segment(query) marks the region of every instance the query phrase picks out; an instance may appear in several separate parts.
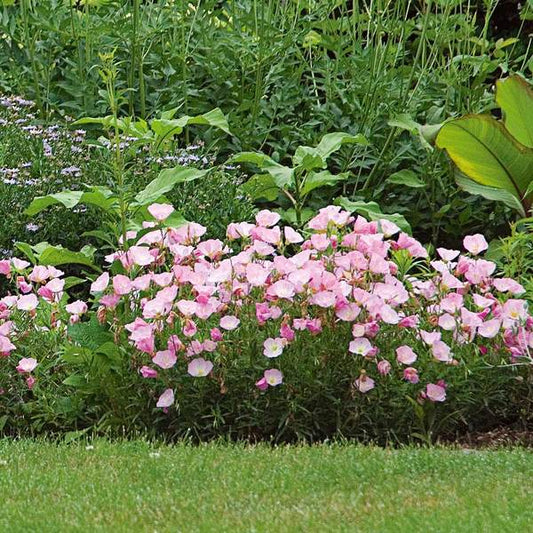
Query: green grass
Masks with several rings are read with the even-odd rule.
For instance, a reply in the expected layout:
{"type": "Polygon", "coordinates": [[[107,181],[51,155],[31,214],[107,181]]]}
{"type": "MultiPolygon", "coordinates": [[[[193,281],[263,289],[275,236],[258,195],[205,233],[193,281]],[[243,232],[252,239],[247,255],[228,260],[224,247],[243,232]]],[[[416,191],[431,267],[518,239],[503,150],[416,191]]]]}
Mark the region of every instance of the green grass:
{"type": "Polygon", "coordinates": [[[280,448],[212,445],[200,446],[155,446],[142,442],[114,443],[96,440],[89,449],[83,444],[58,445],[42,442],[2,440],[0,446],[0,530],[9,532],[120,531],[365,531],[484,532],[528,531],[533,521],[531,498],[533,487],[533,453],[522,449],[479,451],[440,449],[414,449],[392,450],[354,446],[284,447],[280,448]]]}

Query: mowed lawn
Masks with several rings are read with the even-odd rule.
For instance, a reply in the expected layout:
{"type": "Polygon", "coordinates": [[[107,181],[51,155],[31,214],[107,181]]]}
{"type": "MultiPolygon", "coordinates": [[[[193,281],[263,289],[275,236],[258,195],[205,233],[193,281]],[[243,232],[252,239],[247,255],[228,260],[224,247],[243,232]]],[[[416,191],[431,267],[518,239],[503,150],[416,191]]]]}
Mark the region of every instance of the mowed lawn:
{"type": "Polygon", "coordinates": [[[54,444],[49,442],[0,440],[0,532],[110,531],[115,532],[276,531],[470,532],[533,532],[533,452],[522,449],[487,451],[434,448],[393,450],[349,445],[335,445],[278,447],[211,444],[197,447],[185,445],[166,446],[137,442],[112,443],[99,439],[90,444],[54,444]]]}

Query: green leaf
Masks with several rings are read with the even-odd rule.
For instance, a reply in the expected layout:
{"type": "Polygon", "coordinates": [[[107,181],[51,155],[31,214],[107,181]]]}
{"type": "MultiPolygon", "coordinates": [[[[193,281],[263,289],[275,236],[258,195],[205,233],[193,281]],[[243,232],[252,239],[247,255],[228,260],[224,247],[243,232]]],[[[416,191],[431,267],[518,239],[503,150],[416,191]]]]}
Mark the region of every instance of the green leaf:
{"type": "Polygon", "coordinates": [[[36,214],[52,205],[61,204],[70,210],[78,204],[83,194],[83,191],[62,191],[62,192],[34,198],[29,207],[25,211],[25,215],[31,216],[36,214]]]}
{"type": "Polygon", "coordinates": [[[396,127],[408,131],[413,134],[417,134],[419,132],[420,124],[413,120],[409,115],[405,114],[401,114],[396,116],[392,119],[388,121],[388,125],[392,127],[396,127]]]}
{"type": "Polygon", "coordinates": [[[156,119],[151,122],[151,127],[156,136],[155,148],[157,149],[163,141],[170,137],[181,133],[184,127],[191,125],[206,125],[216,127],[220,129],[226,133],[231,134],[227,120],[225,116],[219,108],[215,108],[207,113],[193,117],[189,116],[183,116],[177,119],[170,119],[166,118],[156,119]]]}
{"type": "Polygon", "coordinates": [[[78,388],[86,386],[88,383],[86,378],[82,375],[74,373],[69,376],[65,379],[63,380],[63,384],[74,387],[74,388],[78,388]]]}
{"type": "Polygon", "coordinates": [[[275,201],[277,198],[279,193],[279,189],[273,178],[270,174],[255,174],[250,179],[240,186],[240,189],[250,196],[251,200],[257,200],[263,198],[269,201],[275,201]]]}
{"type": "Polygon", "coordinates": [[[323,158],[316,148],[305,146],[299,146],[296,150],[294,155],[292,159],[294,165],[300,168],[308,171],[313,170],[317,168],[327,168],[327,163],[325,158],[323,158]]]}
{"type": "Polygon", "coordinates": [[[339,182],[345,181],[349,177],[349,173],[342,173],[335,175],[326,170],[319,172],[313,172],[309,173],[304,182],[300,192],[302,196],[306,195],[313,190],[325,186],[331,186],[339,182]]]}
{"type": "Polygon", "coordinates": [[[504,190],[513,195],[521,201],[533,178],[533,149],[526,147],[514,139],[500,122],[487,115],[472,115],[446,123],[438,134],[436,143],[439,148],[446,150],[449,156],[461,172],[481,185],[504,190]]]}
{"type": "Polygon", "coordinates": [[[524,208],[518,198],[514,195],[505,190],[482,185],[470,179],[459,171],[455,173],[456,184],[462,189],[471,194],[478,195],[490,200],[502,202],[509,207],[519,212],[523,216],[525,216],[524,208]]]}
{"type": "Polygon", "coordinates": [[[95,187],[88,191],[64,191],[44,196],[36,197],[25,211],[25,215],[32,216],[53,205],[60,204],[69,209],[71,209],[81,203],[92,205],[103,209],[109,212],[118,201],[112,195],[111,191],[103,187],[95,187]]]}
{"type": "Polygon", "coordinates": [[[345,144],[356,144],[369,145],[367,140],[362,134],[353,135],[342,132],[334,132],[323,136],[320,142],[316,148],[318,152],[322,157],[323,159],[327,159],[331,154],[337,151],[345,144]]]}
{"type": "Polygon", "coordinates": [[[107,343],[114,341],[113,334],[100,324],[94,316],[93,316],[89,322],[79,322],[68,326],[67,334],[74,343],[83,348],[87,348],[91,350],[96,350],[101,346],[107,343]]]}
{"type": "Polygon", "coordinates": [[[49,246],[40,254],[38,260],[40,265],[55,266],[70,264],[80,264],[91,268],[97,271],[102,270],[97,266],[95,265],[92,259],[83,253],[71,251],[60,246],[49,246]]]}
{"type": "Polygon", "coordinates": [[[294,180],[294,169],[281,165],[263,153],[251,152],[242,152],[230,158],[229,163],[250,163],[267,172],[271,175],[275,183],[279,188],[283,188],[291,186],[294,180]]]}
{"type": "Polygon", "coordinates": [[[15,247],[25,254],[32,264],[36,265],[37,263],[37,259],[34,254],[32,248],[28,243],[20,242],[16,242],[15,247]]]}
{"type": "Polygon", "coordinates": [[[418,177],[414,171],[403,169],[391,175],[388,179],[389,182],[394,184],[403,185],[413,188],[421,188],[426,186],[425,182],[419,177],[418,177]]]}
{"type": "Polygon", "coordinates": [[[382,213],[380,207],[376,202],[352,201],[344,197],[340,197],[335,200],[335,204],[341,206],[349,212],[355,212],[372,221],[378,221],[382,219],[395,223],[402,231],[411,234],[411,228],[404,216],[397,213],[393,214],[388,214],[382,213]]]}
{"type": "Polygon", "coordinates": [[[146,205],[154,202],[163,195],[173,189],[176,184],[180,183],[193,181],[206,175],[210,171],[186,167],[174,167],[176,168],[166,169],[160,172],[159,176],[149,183],[145,189],[136,195],[135,200],[140,205],[146,205]]]}
{"type": "Polygon", "coordinates": [[[533,89],[529,83],[519,76],[515,75],[502,80],[498,80],[496,84],[496,101],[503,111],[505,126],[509,133],[519,142],[525,146],[533,149],[533,89]]]}

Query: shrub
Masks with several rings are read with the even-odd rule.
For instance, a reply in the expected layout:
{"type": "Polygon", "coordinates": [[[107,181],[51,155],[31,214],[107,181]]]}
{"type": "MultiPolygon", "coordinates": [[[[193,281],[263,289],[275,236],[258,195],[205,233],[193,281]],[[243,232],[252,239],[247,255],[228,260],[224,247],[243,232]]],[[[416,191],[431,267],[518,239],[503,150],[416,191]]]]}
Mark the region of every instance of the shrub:
{"type": "Polygon", "coordinates": [[[481,428],[497,422],[528,419],[533,320],[524,301],[518,297],[525,289],[511,278],[493,278],[496,264],[478,257],[488,246],[481,234],[464,238],[465,256],[454,250],[438,249],[439,259],[429,261],[426,249],[389,221],[370,222],[330,205],[310,221],[305,234],[277,226],[279,215],[265,210],[256,214],[256,224],[234,223],[227,227],[228,242],[202,238],[207,228],[193,222],[174,230],[163,224],[174,208],[157,203],[148,208],[152,218],[125,248],[106,257],[112,266],[91,283],[91,300],[68,303],[62,272],[52,267],[34,266],[18,259],[0,262],[0,270],[16,284],[17,292],[0,300],[2,315],[2,406],[8,431],[26,430],[27,418],[19,425],[16,413],[31,411],[31,419],[48,420],[39,427],[54,428],[56,411],[73,427],[92,427],[97,431],[145,430],[202,439],[225,435],[233,438],[318,439],[339,435],[368,439],[403,441],[416,435],[423,440],[469,427],[481,428]],[[61,390],[51,392],[59,380],[61,390]]]}

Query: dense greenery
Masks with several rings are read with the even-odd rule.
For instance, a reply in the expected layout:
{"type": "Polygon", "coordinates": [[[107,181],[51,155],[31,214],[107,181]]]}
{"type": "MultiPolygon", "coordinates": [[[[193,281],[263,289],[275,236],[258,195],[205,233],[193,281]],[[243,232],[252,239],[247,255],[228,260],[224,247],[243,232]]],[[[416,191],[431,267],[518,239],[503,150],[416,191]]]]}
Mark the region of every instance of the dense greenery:
{"type": "MultiPolygon", "coordinates": [[[[531,5],[491,0],[472,2],[435,0],[428,2],[395,1],[357,2],[330,0],[286,1],[205,1],[197,5],[181,0],[115,2],[110,0],[36,2],[6,2],[0,17],[4,34],[0,45],[1,88],[33,98],[45,118],[57,111],[76,117],[106,115],[109,106],[98,71],[111,53],[117,69],[117,89],[124,92],[118,113],[152,119],[163,111],[177,106],[180,114],[195,115],[219,107],[228,116],[233,136],[220,145],[218,135],[208,134],[208,146],[216,144],[223,155],[242,150],[262,150],[282,163],[300,145],[315,145],[323,134],[338,130],[362,134],[370,141],[363,147],[351,147],[341,152],[332,164],[335,172],[350,172],[341,189],[353,199],[376,200],[384,212],[405,214],[420,239],[438,244],[456,244],[458,235],[483,230],[490,238],[505,231],[508,212],[490,203],[471,198],[455,189],[453,174],[444,155],[427,149],[397,125],[413,130],[413,124],[437,124],[449,117],[491,109],[490,85],[501,75],[512,71],[530,74],[531,58],[528,34],[531,5]],[[415,172],[419,179],[407,186],[389,178],[399,171],[415,172]],[[501,27],[503,19],[514,20],[514,26],[501,27]]],[[[326,205],[340,191],[334,186],[315,194],[311,205],[326,205]]]]}
{"type": "Polygon", "coordinates": [[[393,450],[347,446],[285,447],[279,448],[213,445],[199,447],[152,445],[144,442],[110,443],[100,440],[62,445],[52,442],[0,441],[0,489],[4,495],[0,528],[16,533],[36,529],[44,533],[60,531],[175,531],[187,523],[187,531],[354,531],[366,532],[457,531],[476,533],[480,531],[527,531],[533,518],[530,502],[530,492],[533,463],[532,453],[521,449],[490,451],[451,449],[413,449],[393,450]]]}

